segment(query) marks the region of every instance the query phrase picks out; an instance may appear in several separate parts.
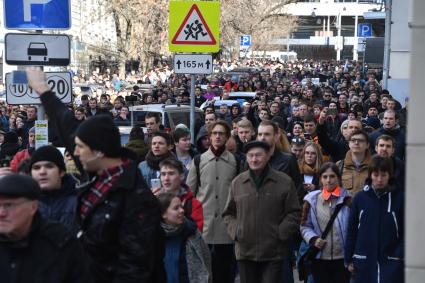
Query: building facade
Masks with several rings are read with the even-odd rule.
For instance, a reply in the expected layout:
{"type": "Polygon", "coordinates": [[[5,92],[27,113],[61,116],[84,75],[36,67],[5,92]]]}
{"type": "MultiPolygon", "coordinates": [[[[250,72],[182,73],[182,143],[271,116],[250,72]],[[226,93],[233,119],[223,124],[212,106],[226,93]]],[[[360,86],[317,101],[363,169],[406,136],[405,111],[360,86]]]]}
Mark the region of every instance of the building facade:
{"type": "Polygon", "coordinates": [[[371,24],[371,37],[382,37],[384,33],[384,20],[371,20],[365,19],[365,13],[372,11],[380,11],[383,7],[383,0],[300,0],[295,3],[287,4],[284,13],[298,17],[298,27],[292,31],[291,35],[287,38],[278,39],[276,43],[283,45],[289,45],[291,50],[297,51],[299,58],[313,58],[313,54],[319,59],[358,59],[358,54],[362,51],[361,37],[357,28],[359,24],[371,24]]]}

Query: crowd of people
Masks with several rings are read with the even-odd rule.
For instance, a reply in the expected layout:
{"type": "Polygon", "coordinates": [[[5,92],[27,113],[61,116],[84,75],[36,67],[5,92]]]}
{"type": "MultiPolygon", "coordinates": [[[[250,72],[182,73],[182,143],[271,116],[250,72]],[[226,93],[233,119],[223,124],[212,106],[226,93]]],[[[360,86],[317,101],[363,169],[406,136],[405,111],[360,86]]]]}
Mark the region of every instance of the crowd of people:
{"type": "Polygon", "coordinates": [[[89,77],[75,73],[74,83],[91,82],[100,86],[91,96],[75,89],[73,105],[64,105],[49,88],[43,72],[35,67],[27,69],[28,84],[39,94],[49,122],[49,145],[35,148],[35,121],[37,117],[37,106],[2,104],[0,111],[0,267],[5,282],[158,282],[234,283],[237,276],[242,283],[294,282],[294,266],[304,282],[333,283],[404,282],[404,212],[405,140],[407,101],[403,105],[379,84],[380,73],[355,62],[322,61],[274,62],[216,62],[220,73],[196,77],[195,103],[198,107],[205,102],[203,122],[193,134],[187,125],[179,124],[171,132],[165,131],[158,113],[147,113],[144,118],[145,132],[140,124],[132,125],[128,143],[123,146],[117,125],[130,125],[129,106],[136,104],[184,104],[190,102],[190,77],[175,74],[166,66],[156,68],[143,75],[132,73],[121,79],[116,75],[94,73],[89,77]],[[216,108],[215,101],[229,98],[230,92],[255,92],[255,97],[216,108]],[[140,88],[141,84],[152,85],[148,92],[140,88]],[[241,66],[251,71],[236,72],[241,66]],[[130,89],[125,86],[129,83],[137,83],[130,89]]]}

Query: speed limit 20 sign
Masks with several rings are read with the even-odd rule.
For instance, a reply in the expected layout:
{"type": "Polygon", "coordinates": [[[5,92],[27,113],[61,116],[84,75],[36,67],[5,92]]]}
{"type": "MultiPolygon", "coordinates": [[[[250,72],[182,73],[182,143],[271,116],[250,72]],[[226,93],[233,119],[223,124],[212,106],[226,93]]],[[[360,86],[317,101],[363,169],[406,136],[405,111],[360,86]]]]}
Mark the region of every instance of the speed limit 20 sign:
{"type": "MultiPolygon", "coordinates": [[[[41,104],[38,94],[30,87],[26,84],[12,84],[12,74],[7,72],[6,77],[6,100],[8,104],[41,104]]],[[[72,80],[70,72],[46,72],[46,79],[48,83],[52,90],[56,95],[62,102],[67,104],[72,102],[72,80]]]]}

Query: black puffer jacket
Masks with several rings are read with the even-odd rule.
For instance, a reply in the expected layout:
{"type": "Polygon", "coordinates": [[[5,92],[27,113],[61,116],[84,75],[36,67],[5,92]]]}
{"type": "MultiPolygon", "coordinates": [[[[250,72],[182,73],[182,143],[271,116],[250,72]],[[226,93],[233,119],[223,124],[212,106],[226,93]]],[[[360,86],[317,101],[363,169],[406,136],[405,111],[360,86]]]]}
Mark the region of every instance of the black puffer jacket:
{"type": "Polygon", "coordinates": [[[57,190],[43,190],[39,203],[38,210],[44,218],[53,221],[58,222],[65,226],[69,231],[75,233],[75,222],[77,202],[77,191],[75,187],[75,181],[70,175],[66,174],[62,178],[62,187],[57,190]]]}
{"type": "MultiPolygon", "coordinates": [[[[165,282],[165,274],[163,268],[164,244],[165,238],[160,227],[161,218],[158,201],[148,188],[135,162],[131,162],[107,194],[102,197],[98,204],[88,211],[86,218],[82,220],[77,212],[77,218],[81,229],[78,234],[85,249],[93,260],[91,270],[97,282],[106,283],[110,282],[143,283],[165,282]]],[[[80,189],[82,195],[91,188],[93,183],[89,183],[80,189]]]]}
{"type": "Polygon", "coordinates": [[[284,152],[275,149],[275,150],[269,161],[270,166],[277,171],[282,172],[286,174],[291,178],[295,185],[300,203],[302,202],[304,195],[303,182],[297,161],[294,155],[284,152]]]}
{"type": "Polygon", "coordinates": [[[12,242],[0,234],[0,271],[2,283],[89,283],[93,282],[88,267],[87,258],[80,244],[75,238],[70,236],[62,226],[56,223],[47,222],[37,213],[34,218],[30,233],[28,237],[16,242],[12,242]]]}
{"type": "Polygon", "coordinates": [[[18,141],[18,137],[16,133],[14,132],[7,132],[4,136],[4,142],[1,144],[0,149],[0,160],[11,160],[15,154],[19,151],[20,147],[18,141]]]}

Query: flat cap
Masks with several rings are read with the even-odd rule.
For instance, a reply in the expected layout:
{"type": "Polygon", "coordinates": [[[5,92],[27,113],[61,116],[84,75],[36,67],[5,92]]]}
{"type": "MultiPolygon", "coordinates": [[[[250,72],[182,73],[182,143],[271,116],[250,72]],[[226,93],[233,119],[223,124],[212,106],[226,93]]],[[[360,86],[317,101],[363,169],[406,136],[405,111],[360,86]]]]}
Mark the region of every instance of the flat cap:
{"type": "Polygon", "coordinates": [[[261,141],[251,141],[245,144],[243,149],[245,154],[246,153],[251,149],[254,148],[262,148],[269,152],[270,148],[270,145],[268,143],[261,141]]]}
{"type": "Polygon", "coordinates": [[[0,196],[4,196],[14,198],[18,198],[23,197],[32,200],[39,199],[41,192],[39,185],[34,179],[30,177],[25,175],[16,174],[12,174],[4,177],[0,179],[0,196]]]}

